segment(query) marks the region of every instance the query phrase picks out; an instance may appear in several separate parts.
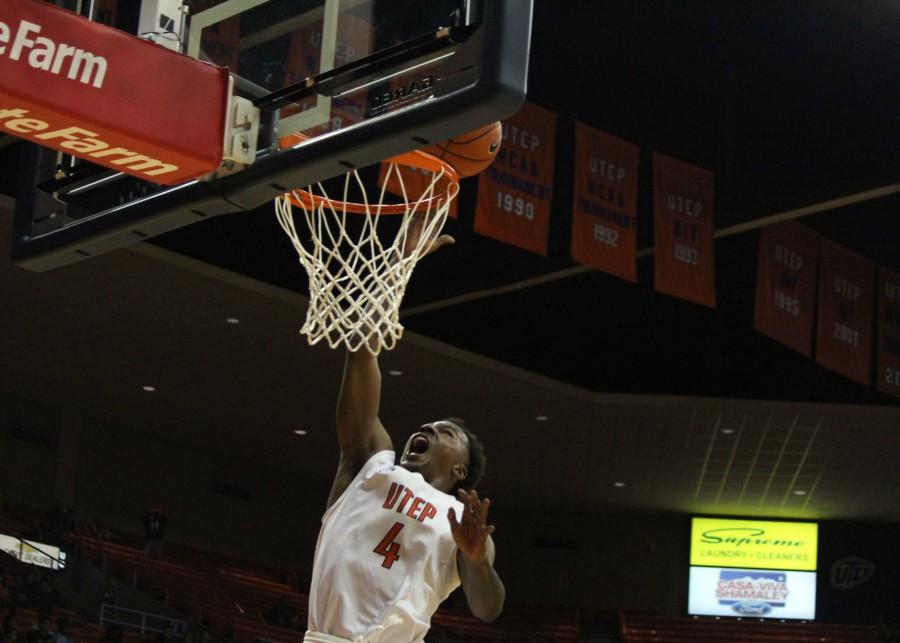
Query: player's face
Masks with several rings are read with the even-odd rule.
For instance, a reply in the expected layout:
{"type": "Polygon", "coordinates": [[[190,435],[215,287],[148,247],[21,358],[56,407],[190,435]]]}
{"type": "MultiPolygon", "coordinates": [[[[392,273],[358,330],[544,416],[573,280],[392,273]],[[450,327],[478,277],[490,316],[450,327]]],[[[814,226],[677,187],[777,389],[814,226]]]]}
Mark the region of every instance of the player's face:
{"type": "Polygon", "coordinates": [[[458,479],[464,478],[467,470],[468,460],[468,438],[461,428],[449,421],[441,420],[423,425],[419,431],[411,435],[407,442],[400,460],[400,465],[409,470],[421,473],[430,482],[437,478],[446,478],[454,483],[458,479]]]}

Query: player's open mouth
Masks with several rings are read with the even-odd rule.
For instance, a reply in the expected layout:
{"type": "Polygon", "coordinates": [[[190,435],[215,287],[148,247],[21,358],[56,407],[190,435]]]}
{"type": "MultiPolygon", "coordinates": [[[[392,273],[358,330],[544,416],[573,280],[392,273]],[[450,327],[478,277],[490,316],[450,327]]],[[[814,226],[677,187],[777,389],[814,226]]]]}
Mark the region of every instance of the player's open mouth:
{"type": "Polygon", "coordinates": [[[421,434],[416,434],[411,440],[409,444],[408,453],[417,455],[425,453],[430,447],[430,442],[427,437],[421,434]]]}

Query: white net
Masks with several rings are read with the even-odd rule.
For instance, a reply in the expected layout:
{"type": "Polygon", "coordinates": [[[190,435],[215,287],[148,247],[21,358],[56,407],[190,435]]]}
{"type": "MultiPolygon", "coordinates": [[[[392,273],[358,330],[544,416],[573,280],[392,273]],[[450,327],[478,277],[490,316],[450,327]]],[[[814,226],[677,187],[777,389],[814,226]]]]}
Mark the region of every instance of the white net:
{"type": "Polygon", "coordinates": [[[374,354],[393,348],[402,335],[403,327],[399,320],[399,309],[409,280],[417,263],[429,250],[442,231],[453,199],[458,191],[458,181],[443,170],[432,173],[421,195],[409,197],[401,164],[389,162],[376,202],[368,202],[364,183],[356,171],[349,172],[344,179],[342,201],[330,199],[321,183],[279,197],[274,204],[278,221],[290,239],[308,276],[310,301],[305,322],[300,331],[312,346],[324,340],[332,348],[343,346],[352,352],[364,348],[374,354]],[[386,188],[392,184],[404,202],[399,206],[385,204],[386,188]],[[351,191],[358,189],[363,196],[363,204],[347,204],[351,191]]]}

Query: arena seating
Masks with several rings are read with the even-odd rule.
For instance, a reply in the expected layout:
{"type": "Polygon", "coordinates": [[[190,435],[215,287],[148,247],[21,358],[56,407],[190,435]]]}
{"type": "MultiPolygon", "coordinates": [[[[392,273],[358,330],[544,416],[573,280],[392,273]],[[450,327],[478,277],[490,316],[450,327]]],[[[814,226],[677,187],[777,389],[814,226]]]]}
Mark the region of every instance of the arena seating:
{"type": "MultiPolygon", "coordinates": [[[[273,604],[284,595],[296,610],[301,628],[306,624],[307,595],[285,584],[272,579],[273,574],[259,575],[256,567],[240,569],[238,562],[231,559],[226,567],[211,565],[209,556],[199,556],[197,565],[186,555],[170,559],[168,544],[164,560],[149,559],[139,548],[86,537],[77,537],[77,547],[82,556],[181,611],[214,630],[234,638],[235,643],[252,643],[257,640],[274,641],[280,643],[298,643],[303,639],[300,631],[266,625],[265,618],[273,604]]],[[[536,640],[563,643],[578,640],[578,611],[541,608],[508,608],[497,622],[486,624],[470,616],[439,609],[433,620],[435,635],[470,641],[515,641],[536,640]]]]}
{"type": "Polygon", "coordinates": [[[719,619],[711,617],[677,617],[643,613],[621,612],[619,616],[620,632],[623,643],[734,643],[738,641],[745,643],[883,643],[886,638],[877,626],[841,625],[811,622],[782,622],[753,620],[719,619]]]}
{"type": "MultiPolygon", "coordinates": [[[[51,612],[50,617],[54,629],[59,618],[65,616],[68,621],[66,632],[73,643],[95,643],[103,638],[105,631],[104,627],[96,623],[86,622],[77,613],[67,610],[56,608],[51,612]]],[[[20,640],[24,640],[26,633],[38,624],[39,615],[36,609],[17,608],[15,620],[20,633],[20,640]]],[[[142,635],[136,631],[124,629],[122,643],[146,643],[155,639],[152,635],[142,635]]]]}

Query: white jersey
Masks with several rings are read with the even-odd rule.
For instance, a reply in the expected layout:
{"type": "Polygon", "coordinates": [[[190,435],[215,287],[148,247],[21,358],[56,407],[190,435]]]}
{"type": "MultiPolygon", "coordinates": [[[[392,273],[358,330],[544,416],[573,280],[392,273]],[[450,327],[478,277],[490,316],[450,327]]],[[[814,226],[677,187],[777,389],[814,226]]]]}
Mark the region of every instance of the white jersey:
{"type": "Polygon", "coordinates": [[[439,606],[460,583],[457,566],[457,548],[453,539],[447,514],[451,506],[461,520],[463,504],[428,484],[421,475],[395,465],[394,451],[381,451],[370,458],[340,497],[324,514],[315,554],[309,605],[309,630],[367,643],[409,643],[422,641],[429,628],[431,617],[439,606]]]}

